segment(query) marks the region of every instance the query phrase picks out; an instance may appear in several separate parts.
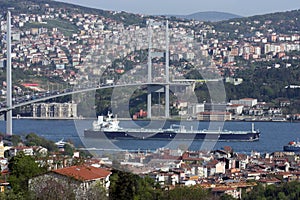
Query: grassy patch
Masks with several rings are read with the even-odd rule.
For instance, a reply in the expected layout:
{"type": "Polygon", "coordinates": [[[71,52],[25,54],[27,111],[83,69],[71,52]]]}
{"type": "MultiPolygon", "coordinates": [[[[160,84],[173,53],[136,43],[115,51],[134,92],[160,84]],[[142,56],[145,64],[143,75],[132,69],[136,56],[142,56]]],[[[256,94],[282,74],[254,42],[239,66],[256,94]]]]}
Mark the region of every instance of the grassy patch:
{"type": "Polygon", "coordinates": [[[73,24],[72,23],[65,20],[57,19],[50,19],[52,20],[48,20],[44,21],[47,23],[37,23],[39,22],[31,23],[26,23],[24,27],[27,29],[34,28],[40,28],[42,27],[50,29],[54,28],[58,28],[58,30],[64,34],[64,35],[68,37],[72,35],[72,34],[77,32],[78,30],[77,26],[73,24]]]}

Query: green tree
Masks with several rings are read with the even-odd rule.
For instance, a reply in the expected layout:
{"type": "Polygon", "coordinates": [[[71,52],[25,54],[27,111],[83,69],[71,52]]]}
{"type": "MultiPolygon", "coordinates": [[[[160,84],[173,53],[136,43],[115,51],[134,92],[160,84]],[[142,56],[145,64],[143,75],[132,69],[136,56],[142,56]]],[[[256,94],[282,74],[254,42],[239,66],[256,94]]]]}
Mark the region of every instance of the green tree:
{"type": "Polygon", "coordinates": [[[220,196],[220,200],[235,200],[235,198],[230,195],[226,194],[224,194],[220,196]]]}
{"type": "Polygon", "coordinates": [[[111,183],[109,191],[109,199],[113,200],[122,199],[143,200],[160,199],[160,197],[162,197],[161,191],[160,189],[153,179],[147,176],[145,177],[141,177],[137,175],[131,173],[118,170],[113,170],[113,172],[111,176],[110,177],[110,181],[111,183]]]}
{"type": "Polygon", "coordinates": [[[289,199],[285,194],[284,192],[279,192],[278,195],[278,199],[283,200],[288,200],[289,199]]]}
{"type": "Polygon", "coordinates": [[[28,134],[25,138],[26,140],[25,144],[28,146],[40,146],[44,147],[48,149],[48,151],[57,151],[57,147],[53,141],[50,141],[42,137],[41,137],[34,133],[32,133],[28,134]]]}
{"type": "Polygon", "coordinates": [[[199,187],[188,187],[184,186],[186,187],[177,187],[173,189],[166,191],[164,191],[163,196],[161,199],[166,200],[210,200],[217,199],[217,197],[215,197],[211,194],[209,190],[205,190],[199,187]]]}
{"type": "Polygon", "coordinates": [[[89,189],[86,194],[86,198],[90,200],[97,200],[99,199],[104,200],[108,200],[107,192],[106,190],[100,182],[95,183],[97,184],[92,185],[89,189]]]}
{"type": "Polygon", "coordinates": [[[11,137],[11,141],[13,145],[13,146],[17,146],[18,144],[22,142],[22,140],[20,136],[18,135],[12,135],[11,137]]]}
{"type": "Polygon", "coordinates": [[[74,152],[74,148],[69,144],[65,144],[64,147],[64,154],[66,155],[73,156],[74,152]]]}
{"type": "Polygon", "coordinates": [[[286,183],[278,185],[271,185],[264,187],[264,186],[260,184],[255,187],[254,187],[252,191],[248,193],[244,192],[241,194],[243,194],[242,199],[247,200],[255,200],[259,199],[264,200],[268,199],[285,200],[296,200],[300,199],[300,183],[298,182],[289,182],[291,183],[286,183]]]}
{"type": "Polygon", "coordinates": [[[264,198],[265,194],[264,196],[265,188],[262,186],[264,185],[258,184],[257,186],[253,188],[253,190],[249,193],[243,192],[242,195],[242,199],[249,200],[253,200],[260,199],[264,198]]]}
{"type": "Polygon", "coordinates": [[[17,199],[20,200],[24,200],[28,197],[24,196],[25,195],[21,192],[16,192],[13,190],[7,190],[3,193],[0,193],[0,199],[3,200],[13,200],[17,199]]]}
{"type": "Polygon", "coordinates": [[[12,187],[15,192],[22,192],[26,193],[28,190],[28,180],[31,178],[44,172],[46,172],[46,169],[42,167],[39,167],[38,163],[36,163],[34,157],[30,156],[24,154],[24,152],[18,152],[17,155],[11,158],[8,166],[10,171],[9,182],[10,182],[12,187]]]}
{"type": "Polygon", "coordinates": [[[140,177],[138,177],[136,184],[134,200],[144,200],[159,199],[161,196],[161,192],[160,187],[158,183],[155,183],[154,179],[148,176],[142,178],[140,177]]]}
{"type": "Polygon", "coordinates": [[[109,195],[111,200],[123,200],[134,199],[135,189],[135,175],[131,173],[115,170],[114,169],[113,173],[110,178],[111,183],[109,195]]]}

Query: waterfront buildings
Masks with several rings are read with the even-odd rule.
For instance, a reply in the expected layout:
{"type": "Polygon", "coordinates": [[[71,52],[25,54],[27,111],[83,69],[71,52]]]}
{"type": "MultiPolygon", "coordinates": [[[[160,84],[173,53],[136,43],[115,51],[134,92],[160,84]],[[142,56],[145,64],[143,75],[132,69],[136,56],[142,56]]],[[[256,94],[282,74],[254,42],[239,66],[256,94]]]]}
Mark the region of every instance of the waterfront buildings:
{"type": "Polygon", "coordinates": [[[35,118],[77,118],[77,104],[73,103],[39,103],[37,104],[33,104],[32,115],[35,118]]]}

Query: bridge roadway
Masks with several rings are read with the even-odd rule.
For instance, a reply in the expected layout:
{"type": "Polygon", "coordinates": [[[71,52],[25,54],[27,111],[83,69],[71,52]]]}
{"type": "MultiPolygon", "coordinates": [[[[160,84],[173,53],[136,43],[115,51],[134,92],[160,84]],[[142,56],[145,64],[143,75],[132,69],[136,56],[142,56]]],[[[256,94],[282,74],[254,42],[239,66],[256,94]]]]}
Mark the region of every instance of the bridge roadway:
{"type": "Polygon", "coordinates": [[[100,89],[114,88],[119,87],[135,86],[154,85],[167,85],[188,86],[192,84],[185,82],[178,82],[174,83],[170,82],[171,83],[136,83],[120,85],[108,85],[93,87],[81,89],[79,88],[73,88],[73,91],[67,92],[63,92],[58,94],[42,97],[36,99],[24,101],[24,102],[12,105],[12,107],[10,108],[5,107],[0,109],[0,113],[15,109],[15,108],[23,106],[32,104],[33,103],[45,101],[50,99],[64,96],[69,95],[80,93],[87,92],[100,89]]]}

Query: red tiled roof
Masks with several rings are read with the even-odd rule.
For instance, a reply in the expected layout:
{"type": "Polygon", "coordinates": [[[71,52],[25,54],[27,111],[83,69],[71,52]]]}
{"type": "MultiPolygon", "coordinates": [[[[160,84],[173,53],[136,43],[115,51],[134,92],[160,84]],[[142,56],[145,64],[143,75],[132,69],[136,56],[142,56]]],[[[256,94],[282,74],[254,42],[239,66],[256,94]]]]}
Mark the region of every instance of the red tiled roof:
{"type": "Polygon", "coordinates": [[[273,183],[282,182],[280,180],[274,177],[269,178],[261,179],[260,178],[260,182],[265,183],[273,183]]]}
{"type": "Polygon", "coordinates": [[[241,98],[243,99],[239,99],[242,100],[257,100],[253,98],[241,98]]]}
{"type": "Polygon", "coordinates": [[[232,150],[232,147],[228,146],[225,146],[223,147],[224,151],[229,152],[233,151],[232,150]]]}
{"type": "Polygon", "coordinates": [[[212,192],[220,192],[231,191],[236,190],[236,189],[228,187],[216,187],[212,189],[212,192]]]}
{"type": "Polygon", "coordinates": [[[238,107],[243,106],[245,105],[239,104],[231,104],[233,105],[229,105],[229,107],[238,107]]]}
{"type": "Polygon", "coordinates": [[[85,181],[99,179],[104,178],[111,174],[111,172],[101,168],[97,168],[92,166],[70,166],[72,167],[60,168],[62,169],[53,170],[54,173],[60,174],[66,176],[68,176],[74,178],[78,180],[83,180],[85,181]]]}
{"type": "Polygon", "coordinates": [[[21,146],[17,146],[12,148],[11,149],[15,150],[13,149],[19,150],[32,149],[33,149],[33,147],[21,146]]]}
{"type": "Polygon", "coordinates": [[[182,159],[182,160],[187,161],[200,161],[204,159],[198,155],[200,154],[195,154],[187,152],[185,152],[184,154],[183,152],[182,159]],[[191,156],[192,155],[194,156],[191,156]]]}
{"type": "Polygon", "coordinates": [[[218,163],[220,162],[217,160],[212,160],[208,162],[207,165],[208,166],[214,166],[218,163]]]}
{"type": "Polygon", "coordinates": [[[280,175],[285,176],[291,176],[293,174],[290,172],[279,172],[276,174],[280,175]]]}

